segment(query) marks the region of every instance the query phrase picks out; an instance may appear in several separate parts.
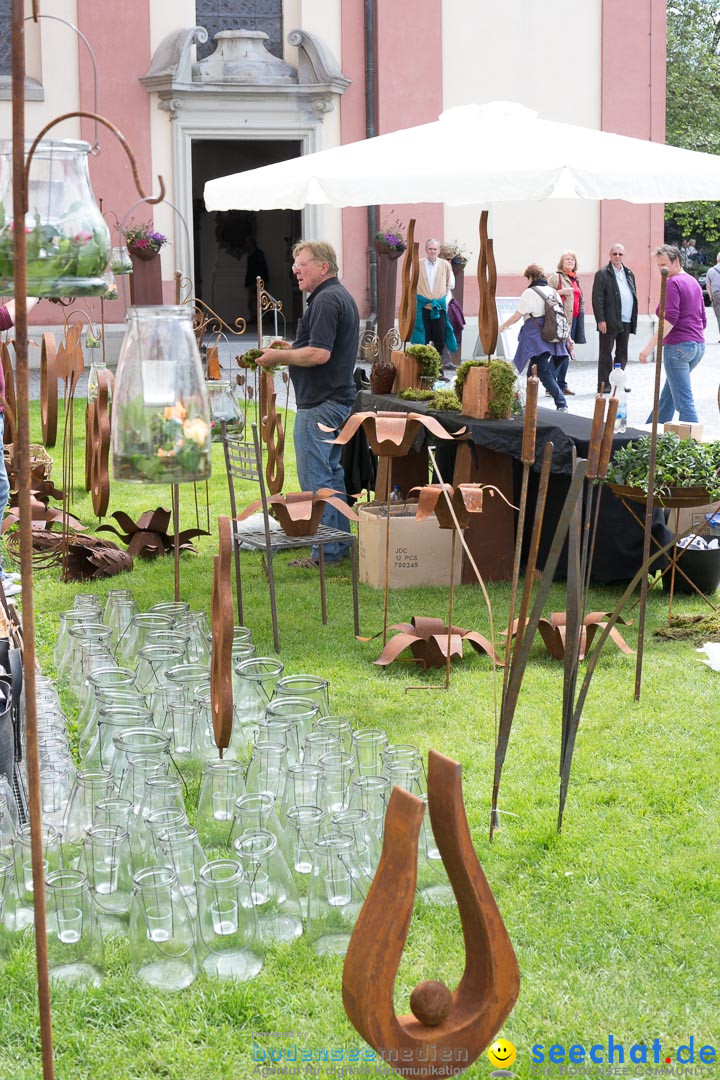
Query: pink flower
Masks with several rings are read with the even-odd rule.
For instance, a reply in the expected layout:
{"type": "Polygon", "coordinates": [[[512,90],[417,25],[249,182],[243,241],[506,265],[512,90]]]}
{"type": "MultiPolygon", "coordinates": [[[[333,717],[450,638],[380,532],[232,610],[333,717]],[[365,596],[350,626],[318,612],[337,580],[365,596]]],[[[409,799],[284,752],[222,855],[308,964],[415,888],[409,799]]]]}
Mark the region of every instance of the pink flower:
{"type": "Polygon", "coordinates": [[[80,244],[84,244],[92,239],[92,233],[84,230],[77,233],[74,237],[74,242],[80,244]]]}

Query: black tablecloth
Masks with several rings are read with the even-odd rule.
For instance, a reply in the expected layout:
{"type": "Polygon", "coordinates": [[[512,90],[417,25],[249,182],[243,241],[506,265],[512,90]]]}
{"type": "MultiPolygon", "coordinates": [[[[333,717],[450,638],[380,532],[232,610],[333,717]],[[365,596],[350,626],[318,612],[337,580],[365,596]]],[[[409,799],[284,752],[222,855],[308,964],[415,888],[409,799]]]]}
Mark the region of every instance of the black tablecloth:
{"type": "MultiPolygon", "coordinates": [[[[533,523],[539,474],[545,445],[549,440],[553,442],[552,472],[539,553],[539,565],[543,566],[570,482],[573,448],[579,457],[587,457],[592,421],[586,417],[539,408],[537,417],[536,460],[530,476],[524,545],[526,552],[533,523]]],[[[643,532],[622,502],[606,487],[602,495],[591,581],[598,584],[627,580],[634,576],[642,562],[643,532]]],[[[450,412],[431,412],[450,433],[466,428],[474,445],[511,456],[514,461],[514,502],[519,501],[522,467],[520,460],[523,430],[522,420],[478,420],[450,412]]],[[[429,413],[426,404],[359,391],[353,411],[389,411],[429,413]]],[[[435,451],[439,467],[446,481],[452,477],[456,445],[438,441],[435,451]]],[[[672,537],[665,527],[663,511],[655,510],[653,516],[653,534],[660,543],[667,543],[672,537]]],[[[647,433],[629,427],[626,432],[615,434],[612,452],[647,433]]],[[[566,549],[559,562],[556,578],[565,578],[567,568],[566,549]]],[[[644,507],[637,503],[634,508],[640,518],[644,516],[644,507]]],[[[425,442],[424,428],[417,441],[416,450],[425,442]]],[[[483,478],[483,482],[493,482],[491,477],[483,478]]]]}

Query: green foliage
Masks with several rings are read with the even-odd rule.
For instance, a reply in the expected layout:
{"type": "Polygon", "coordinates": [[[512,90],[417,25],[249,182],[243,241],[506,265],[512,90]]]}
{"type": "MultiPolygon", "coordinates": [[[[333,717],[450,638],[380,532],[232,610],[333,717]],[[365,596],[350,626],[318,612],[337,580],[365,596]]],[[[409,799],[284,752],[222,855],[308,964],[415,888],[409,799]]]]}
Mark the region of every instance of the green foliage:
{"type": "Polygon", "coordinates": [[[410,387],[401,391],[398,396],[404,400],[429,402],[435,397],[435,391],[429,389],[410,387]]]}
{"type": "MultiPolygon", "coordinates": [[[[692,439],[681,439],[674,433],[665,433],[657,439],[655,484],[654,493],[659,496],[668,493],[671,487],[705,487],[711,499],[720,499],[720,442],[699,443],[692,439]]],[[[651,436],[645,436],[616,451],[610,464],[607,479],[611,482],[640,488],[647,492],[651,436]]]]}
{"type": "MultiPolygon", "coordinates": [[[[714,154],[720,153],[720,4],[715,0],[669,0],[667,7],[667,71],[666,140],[668,144],[714,154]]],[[[666,222],[679,238],[694,236],[712,244],[720,239],[720,202],[696,202],[666,204],[666,222]]]]}
{"type": "Polygon", "coordinates": [[[504,419],[513,412],[515,400],[515,369],[504,360],[492,359],[470,360],[466,361],[459,366],[457,370],[454,389],[458,398],[462,401],[464,383],[469,370],[473,367],[487,367],[489,371],[490,400],[488,410],[492,419],[504,419]]]}
{"type": "Polygon", "coordinates": [[[406,350],[406,354],[415,358],[418,362],[421,376],[435,381],[440,376],[442,369],[442,362],[441,357],[436,348],[430,344],[415,344],[409,346],[406,350]]]}
{"type": "Polygon", "coordinates": [[[440,389],[434,392],[431,408],[440,411],[448,411],[461,412],[462,408],[461,402],[454,390],[448,389],[440,389]]]}
{"type": "MultiPolygon", "coordinates": [[[[74,203],[56,226],[42,221],[39,213],[35,213],[33,228],[26,225],[27,243],[27,289],[30,294],[66,296],[94,295],[98,287],[83,280],[101,277],[107,263],[109,251],[106,233],[82,226],[81,219],[82,204],[74,203]]],[[[14,222],[6,223],[4,206],[0,218],[0,278],[11,279],[14,275],[14,222]]]]}

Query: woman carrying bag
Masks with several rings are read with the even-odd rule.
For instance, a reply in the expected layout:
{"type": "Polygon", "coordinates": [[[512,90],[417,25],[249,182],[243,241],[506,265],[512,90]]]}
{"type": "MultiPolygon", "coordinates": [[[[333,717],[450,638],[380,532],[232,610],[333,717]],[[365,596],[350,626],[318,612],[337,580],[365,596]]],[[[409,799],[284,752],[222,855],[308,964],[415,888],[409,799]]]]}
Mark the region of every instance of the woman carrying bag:
{"type": "MultiPolygon", "coordinates": [[[[557,290],[563,300],[570,328],[570,340],[568,344],[569,356],[574,360],[574,344],[586,344],[584,325],[584,298],[577,272],[577,258],[574,251],[569,250],[562,253],[557,265],[557,271],[548,276],[548,284],[557,290]]],[[[574,391],[565,386],[563,390],[565,394],[574,395],[574,391]]]]}

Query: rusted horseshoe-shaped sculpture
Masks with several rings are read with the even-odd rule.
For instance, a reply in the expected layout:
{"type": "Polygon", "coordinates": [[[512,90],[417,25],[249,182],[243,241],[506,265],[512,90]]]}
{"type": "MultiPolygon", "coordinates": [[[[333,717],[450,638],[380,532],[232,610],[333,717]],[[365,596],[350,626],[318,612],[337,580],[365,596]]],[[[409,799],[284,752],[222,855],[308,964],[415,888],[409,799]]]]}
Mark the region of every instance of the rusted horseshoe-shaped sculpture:
{"type": "Polygon", "coordinates": [[[464,936],[466,960],[463,976],[454,993],[437,981],[422,983],[411,994],[412,1015],[396,1016],[393,1004],[394,984],[410,924],[415,895],[418,837],[424,810],[423,802],[401,788],[394,788],[388,807],[382,857],[351,939],[343,970],[343,1001],[347,1016],[364,1039],[401,1075],[445,1076],[449,1066],[463,1072],[490,1044],[511,1011],[519,993],[519,971],[510,939],[472,844],[463,803],[460,764],[432,750],[429,755],[428,792],[432,829],[457,901],[464,936]]]}

